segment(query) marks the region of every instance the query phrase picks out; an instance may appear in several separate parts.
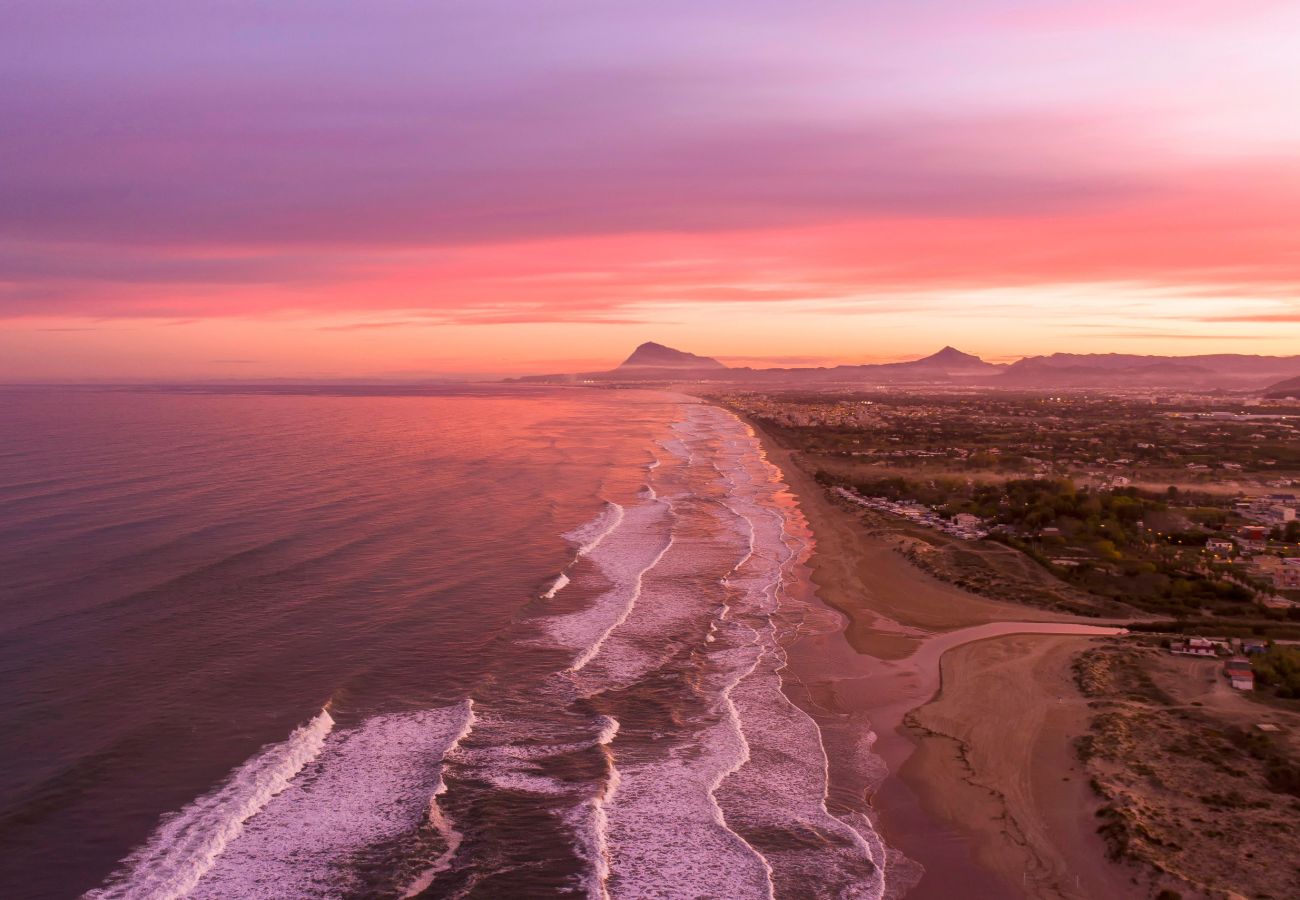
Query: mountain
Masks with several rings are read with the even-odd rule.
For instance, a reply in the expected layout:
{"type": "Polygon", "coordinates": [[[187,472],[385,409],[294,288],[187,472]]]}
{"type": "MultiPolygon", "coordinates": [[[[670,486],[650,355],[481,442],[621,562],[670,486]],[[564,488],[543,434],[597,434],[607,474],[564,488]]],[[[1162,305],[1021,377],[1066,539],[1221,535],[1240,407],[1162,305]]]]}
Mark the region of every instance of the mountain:
{"type": "Polygon", "coordinates": [[[1274,384],[1265,389],[1264,394],[1265,398],[1275,399],[1300,398],[1300,375],[1274,384]]]}
{"type": "Polygon", "coordinates": [[[962,385],[1023,390],[1146,388],[1261,391],[1289,390],[1300,368],[1300,357],[1274,357],[1227,354],[1173,357],[1132,354],[1057,354],[1027,357],[1009,366],[990,363],[949,346],[921,359],[895,363],[792,368],[729,367],[716,360],[649,342],[639,345],[625,361],[613,370],[565,375],[530,376],[519,380],[530,382],[710,382],[781,386],[849,385],[860,388],[888,384],[962,385]]]}
{"type": "MultiPolygon", "coordinates": [[[[906,368],[937,371],[953,374],[980,373],[992,373],[998,371],[1001,367],[983,360],[977,356],[960,351],[950,346],[946,347],[931,355],[918,360],[903,363],[885,364],[891,368],[906,368]]],[[[857,368],[871,369],[875,366],[862,366],[857,368]]]]}
{"type": "Polygon", "coordinates": [[[1276,380],[1300,371],[1300,357],[1275,357],[1232,354],[1211,354],[1183,357],[1175,357],[1129,354],[1080,354],[1058,353],[1047,356],[1026,357],[1008,367],[995,381],[1009,387],[1055,388],[1060,387],[1156,387],[1257,389],[1276,380]]]}
{"type": "Polygon", "coordinates": [[[727,369],[724,364],[714,359],[675,349],[653,342],[646,342],[638,346],[633,352],[615,371],[640,368],[669,369],[727,369]]]}
{"type": "Polygon", "coordinates": [[[715,359],[678,350],[653,342],[646,342],[637,347],[629,357],[614,370],[564,375],[528,376],[517,380],[527,382],[551,382],[706,381],[737,383],[796,385],[809,384],[941,383],[972,380],[972,376],[989,376],[1001,372],[1005,367],[985,362],[976,356],[948,347],[921,359],[895,363],[802,368],[773,368],[729,367],[715,359]]]}

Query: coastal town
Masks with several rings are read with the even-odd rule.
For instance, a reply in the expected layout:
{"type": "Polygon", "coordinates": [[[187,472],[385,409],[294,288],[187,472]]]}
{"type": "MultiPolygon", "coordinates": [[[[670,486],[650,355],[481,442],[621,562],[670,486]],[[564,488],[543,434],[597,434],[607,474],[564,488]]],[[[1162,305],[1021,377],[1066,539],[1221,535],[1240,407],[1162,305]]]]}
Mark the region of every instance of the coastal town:
{"type": "Polygon", "coordinates": [[[977,557],[942,544],[947,539],[971,546],[1000,545],[1035,563],[1076,597],[1132,610],[1165,631],[1170,652],[1222,657],[1224,681],[1239,690],[1300,697],[1300,583],[1300,402],[1210,394],[1151,394],[1138,391],[1043,393],[972,392],[958,388],[866,390],[744,391],[716,397],[796,450],[835,499],[914,535],[906,553],[930,572],[1000,596],[997,576],[982,581],[944,559],[977,557]]]}

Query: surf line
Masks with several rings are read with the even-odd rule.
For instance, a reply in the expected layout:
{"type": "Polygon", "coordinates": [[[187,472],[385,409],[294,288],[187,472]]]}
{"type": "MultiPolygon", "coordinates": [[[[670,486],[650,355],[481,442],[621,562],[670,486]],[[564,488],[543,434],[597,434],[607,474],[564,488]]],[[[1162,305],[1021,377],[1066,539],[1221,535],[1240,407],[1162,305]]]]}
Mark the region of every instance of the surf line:
{"type": "Polygon", "coordinates": [[[597,742],[607,765],[607,776],[597,793],[586,803],[590,810],[590,822],[584,842],[583,853],[593,868],[587,883],[587,900],[610,900],[607,884],[611,871],[608,843],[608,818],[607,807],[621,783],[621,774],[616,765],[611,746],[621,724],[611,716],[602,716],[603,724],[597,742]]]}
{"type": "Polygon", "coordinates": [[[126,857],[119,872],[110,877],[108,885],[85,893],[86,900],[169,900],[187,895],[213,866],[220,855],[243,830],[246,822],[267,806],[274,797],[288,787],[293,778],[322,752],[326,738],[335,725],[327,704],[313,719],[297,728],[285,741],[268,745],[235,770],[220,787],[185,806],[179,813],[165,820],[143,846],[126,857]]]}
{"type": "Polygon", "coordinates": [[[404,900],[418,896],[431,886],[437,875],[449,868],[464,838],[463,833],[456,829],[454,823],[440,808],[438,798],[448,790],[443,775],[447,760],[465,738],[470,735],[476,722],[473,699],[469,698],[462,703],[465,711],[461,728],[444,752],[436,784],[431,796],[427,815],[429,824],[443,839],[446,849],[431,863],[429,867],[409,884],[402,896],[404,900]]]}
{"type": "Polygon", "coordinates": [[[749,627],[752,635],[751,647],[756,651],[748,669],[737,673],[724,687],[721,696],[728,723],[740,745],[740,753],[727,769],[718,773],[708,787],[707,796],[712,809],[715,822],[727,832],[759,861],[764,871],[766,880],[766,891],[765,900],[775,900],[774,870],[766,856],[756,847],[730,826],[716,794],[726,779],[744,768],[751,758],[751,746],[745,733],[743,722],[732,696],[734,689],[743,681],[754,673],[766,652],[760,641],[760,631],[749,627]]]}
{"type": "Polygon", "coordinates": [[[563,534],[564,538],[579,545],[574,557],[548,586],[547,590],[540,595],[544,599],[552,599],[571,582],[567,573],[579,559],[593,552],[623,521],[625,510],[620,504],[606,500],[603,508],[594,518],[563,534]]]}
{"type": "Polygon", "coordinates": [[[634,582],[631,594],[621,613],[614,620],[587,649],[565,670],[569,673],[579,673],[600,651],[603,645],[610,635],[629,618],[640,596],[645,574],[655,568],[674,543],[674,536],[670,533],[663,547],[648,566],[638,572],[634,582]]]}

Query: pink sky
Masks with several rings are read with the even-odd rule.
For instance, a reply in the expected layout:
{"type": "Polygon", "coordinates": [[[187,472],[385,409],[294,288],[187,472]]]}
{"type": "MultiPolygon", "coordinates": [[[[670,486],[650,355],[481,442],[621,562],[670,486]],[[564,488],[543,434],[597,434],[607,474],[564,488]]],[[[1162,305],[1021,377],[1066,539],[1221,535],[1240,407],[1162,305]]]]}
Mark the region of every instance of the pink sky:
{"type": "Polygon", "coordinates": [[[219,9],[149,0],[13,0],[0,11],[0,356],[0,380],[189,377],[422,377],[458,373],[497,374],[605,367],[647,338],[738,361],[809,364],[906,358],[950,344],[996,359],[1057,351],[1300,353],[1300,66],[1300,6],[1279,2],[809,2],[658,3],[479,0],[219,4],[219,9]]]}

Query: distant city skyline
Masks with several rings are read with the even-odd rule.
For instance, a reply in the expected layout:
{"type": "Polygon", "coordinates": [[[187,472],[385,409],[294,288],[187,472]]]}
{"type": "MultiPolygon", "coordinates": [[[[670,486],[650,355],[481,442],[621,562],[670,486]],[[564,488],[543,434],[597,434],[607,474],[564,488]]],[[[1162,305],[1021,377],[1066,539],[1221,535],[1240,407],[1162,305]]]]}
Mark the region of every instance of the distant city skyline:
{"type": "Polygon", "coordinates": [[[81,0],[14,0],[0,15],[0,381],[185,378],[478,377],[608,368],[649,339],[741,366],[827,365],[917,359],[947,344],[997,363],[1050,352],[1290,354],[1300,347],[1300,125],[1293,107],[1300,84],[1300,7],[1288,2],[1121,2],[737,3],[522,2],[227,4],[210,8],[137,0],[106,6],[81,0]]]}

